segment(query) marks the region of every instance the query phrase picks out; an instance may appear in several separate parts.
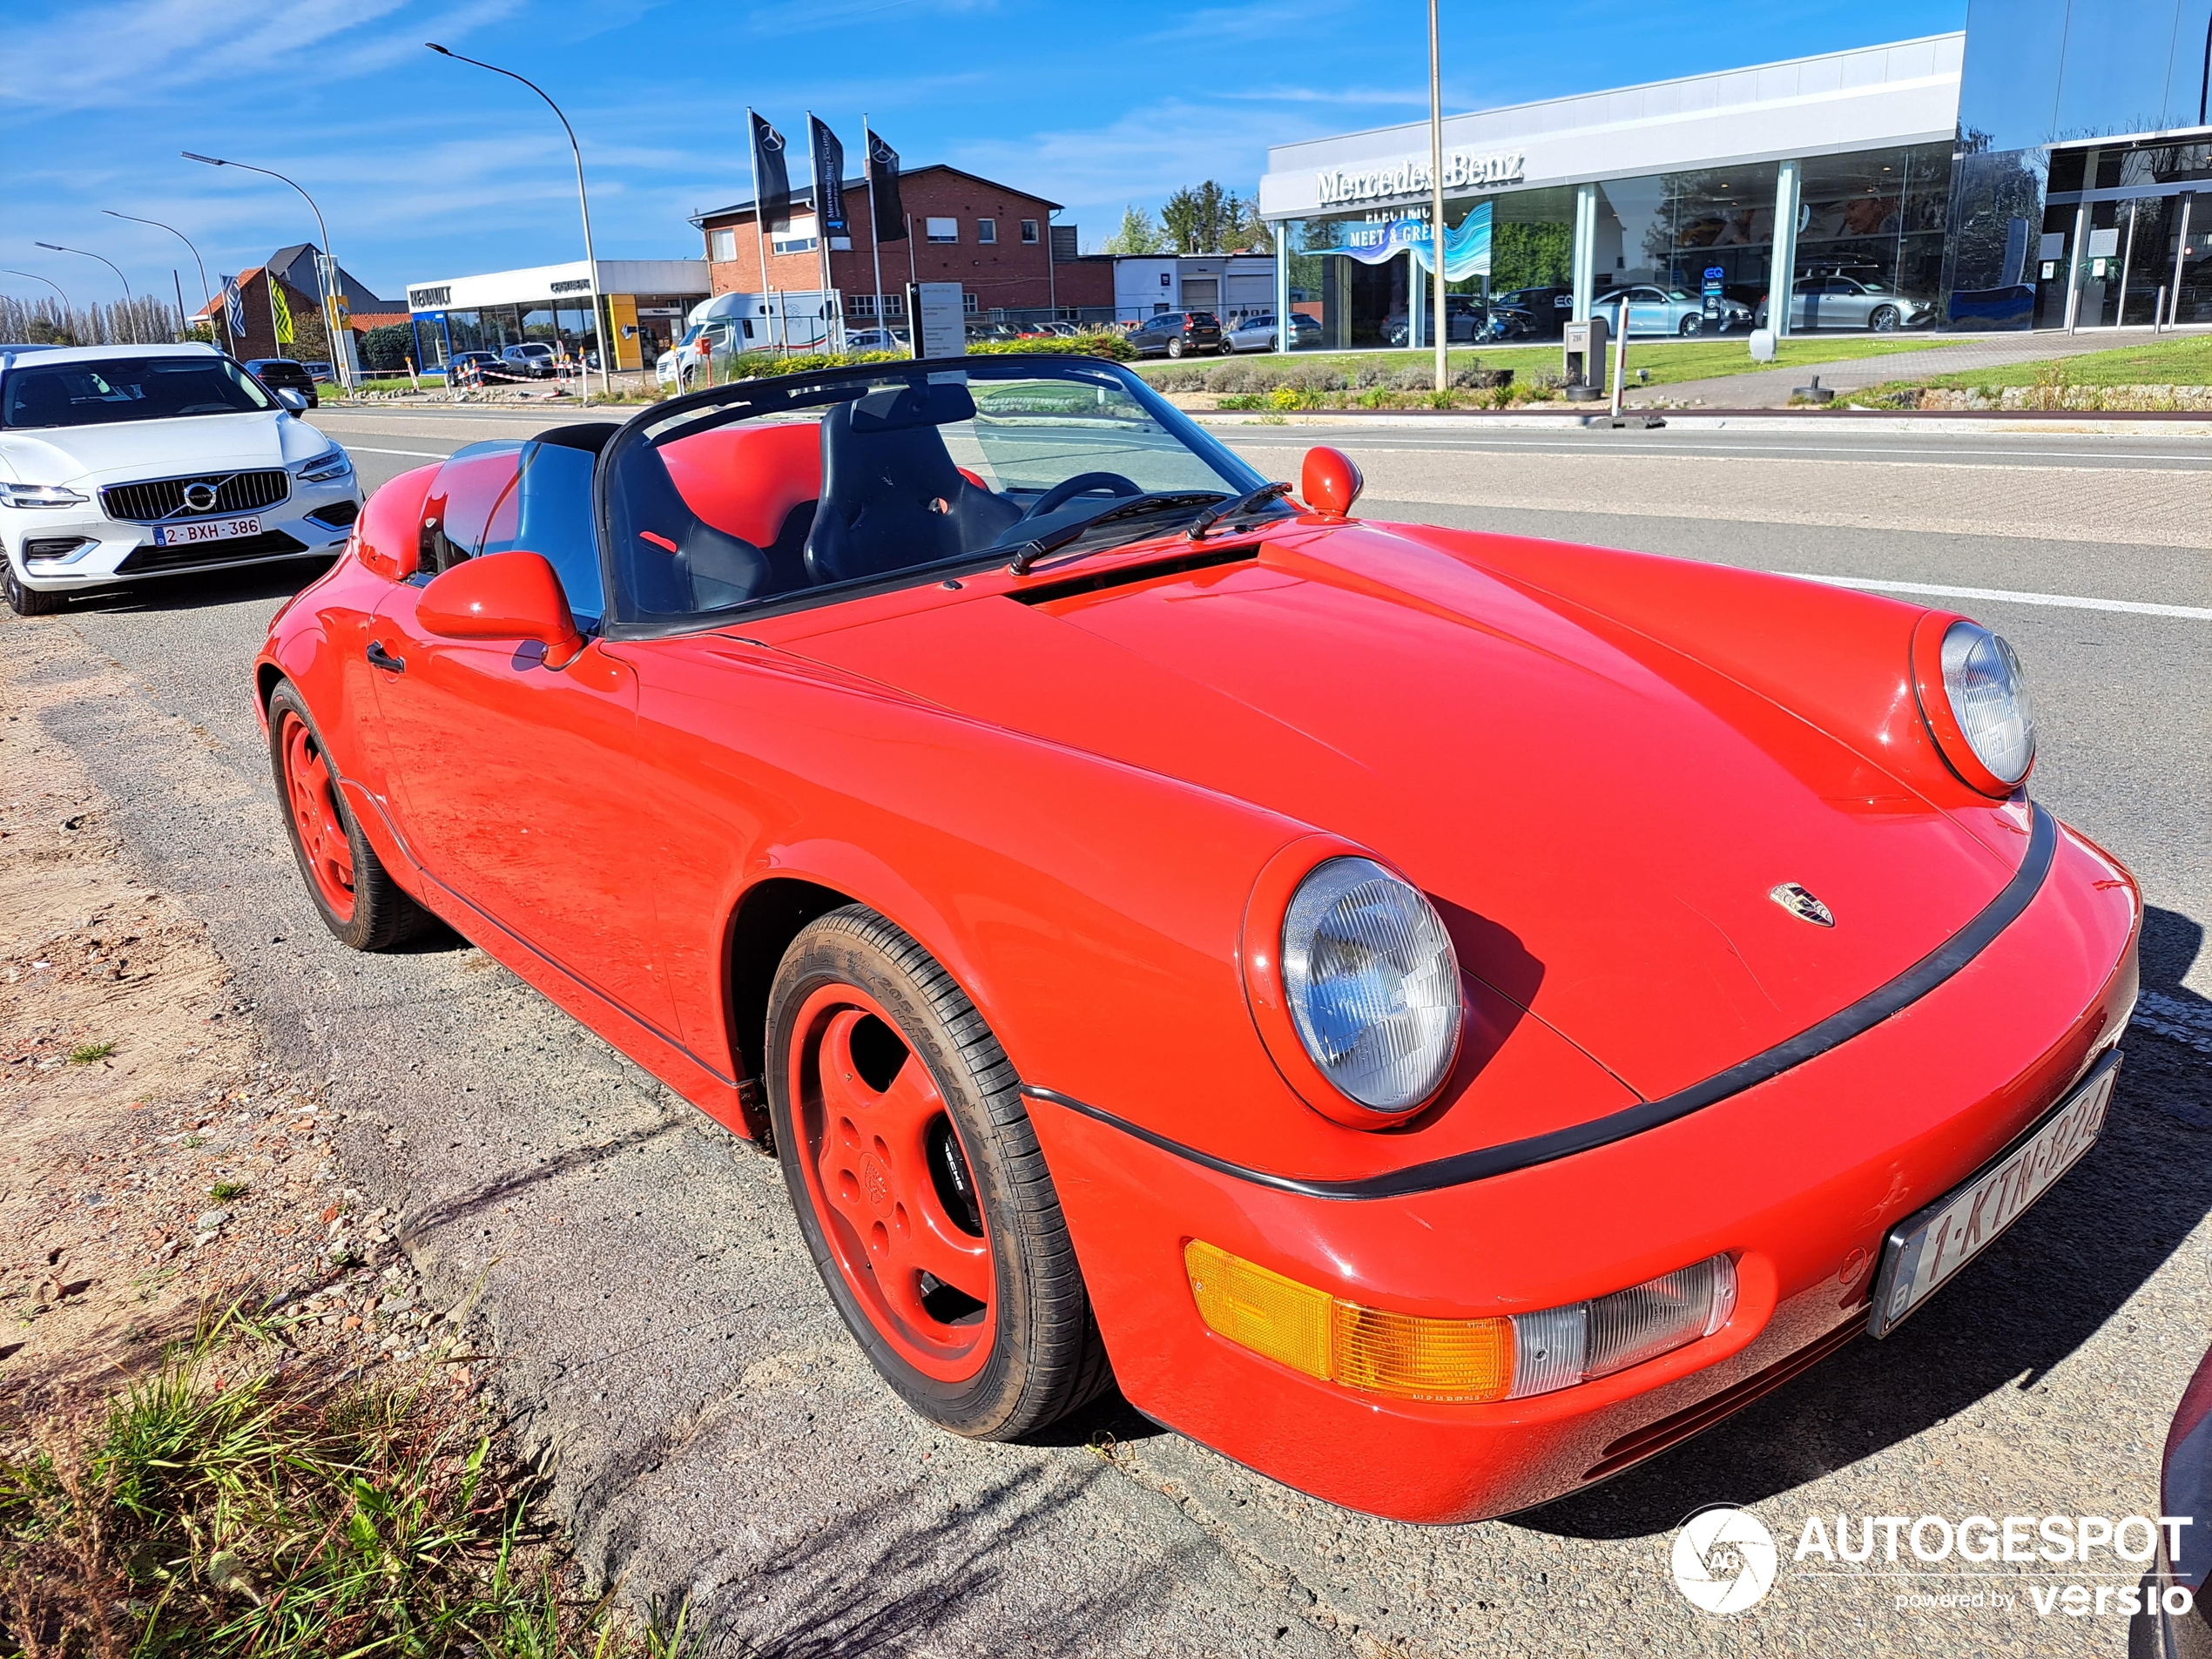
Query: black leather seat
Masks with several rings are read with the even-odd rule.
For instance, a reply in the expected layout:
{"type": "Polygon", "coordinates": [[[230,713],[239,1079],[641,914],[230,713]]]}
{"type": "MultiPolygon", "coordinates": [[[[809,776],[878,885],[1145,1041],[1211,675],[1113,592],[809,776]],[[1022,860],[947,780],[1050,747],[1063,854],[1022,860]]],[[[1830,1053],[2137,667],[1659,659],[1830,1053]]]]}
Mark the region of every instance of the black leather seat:
{"type": "Polygon", "coordinates": [[[815,583],[843,582],[927,565],[988,546],[1021,516],[1021,508],[969,481],[954,463],[938,426],[973,416],[974,404],[963,387],[934,385],[885,388],[831,408],[821,422],[822,495],[805,546],[806,568],[815,583]]]}
{"type": "Polygon", "coordinates": [[[677,488],[658,451],[648,442],[633,446],[624,458],[615,513],[617,549],[633,603],[643,610],[661,614],[680,614],[738,605],[772,591],[771,563],[759,545],[708,524],[693,511],[677,488]]]}

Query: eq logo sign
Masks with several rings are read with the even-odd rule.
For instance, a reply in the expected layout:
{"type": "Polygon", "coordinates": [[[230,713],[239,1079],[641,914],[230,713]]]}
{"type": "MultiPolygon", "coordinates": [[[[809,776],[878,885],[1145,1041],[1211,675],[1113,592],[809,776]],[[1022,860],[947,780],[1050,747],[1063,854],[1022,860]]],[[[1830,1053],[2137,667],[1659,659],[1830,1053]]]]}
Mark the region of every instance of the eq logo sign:
{"type": "Polygon", "coordinates": [[[1730,1615],[1755,1606],[1770,1588],[1777,1574],[1779,1552],[1767,1527],[1748,1511],[1715,1507],[1695,1514],[1681,1529],[1671,1549],[1671,1571],[1679,1590],[1692,1605],[1714,1615],[1730,1615]]]}

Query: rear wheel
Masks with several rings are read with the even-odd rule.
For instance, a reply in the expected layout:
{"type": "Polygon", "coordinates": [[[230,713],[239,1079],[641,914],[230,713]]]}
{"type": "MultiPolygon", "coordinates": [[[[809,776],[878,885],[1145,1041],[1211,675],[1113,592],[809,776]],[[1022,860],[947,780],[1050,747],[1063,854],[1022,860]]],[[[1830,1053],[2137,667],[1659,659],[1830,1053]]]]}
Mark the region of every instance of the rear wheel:
{"type": "Polygon", "coordinates": [[[287,683],[280,685],[270,699],[268,716],[273,772],[295,857],[320,918],[332,934],[352,949],[384,949],[416,934],[435,920],[395,883],[362,833],[346,802],[319,732],[295,689],[287,683]]]}
{"type": "Polygon", "coordinates": [[[1700,314],[1693,314],[1683,318],[1679,327],[1679,334],[1684,337],[1694,337],[1703,332],[1703,317],[1700,314]]]}
{"type": "Polygon", "coordinates": [[[3,588],[8,605],[17,615],[27,617],[55,614],[62,610],[67,602],[64,593],[29,589],[22,583],[11,562],[0,554],[0,588],[3,588]]]}
{"type": "Polygon", "coordinates": [[[1179,335],[1169,339],[1166,348],[1167,354],[1171,358],[1179,359],[1185,354],[1185,343],[1179,335]]]}
{"type": "Polygon", "coordinates": [[[801,1231],[839,1312],[879,1372],[917,1413],[945,1429],[975,1439],[1011,1440],[1043,1427],[1099,1394],[1111,1378],[1068,1232],[1010,1062],[952,976],[913,940],[877,914],[855,905],[817,919],[789,947],[770,994],[766,1067],[773,1137],[801,1231]]]}

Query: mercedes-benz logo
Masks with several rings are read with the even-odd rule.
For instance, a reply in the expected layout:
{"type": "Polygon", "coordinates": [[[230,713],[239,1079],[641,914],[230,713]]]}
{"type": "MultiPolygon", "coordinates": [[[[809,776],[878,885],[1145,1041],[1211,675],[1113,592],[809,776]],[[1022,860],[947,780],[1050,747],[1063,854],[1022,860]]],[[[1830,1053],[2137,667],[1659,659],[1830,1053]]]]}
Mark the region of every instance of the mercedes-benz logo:
{"type": "Polygon", "coordinates": [[[1805,921],[1824,927],[1834,927],[1835,917],[1828,907],[1801,885],[1793,882],[1778,885],[1770,890],[1769,898],[1790,914],[1805,921]]]}
{"type": "Polygon", "coordinates": [[[212,510],[217,504],[218,490],[214,485],[206,481],[195,481],[186,485],[183,492],[183,502],[193,511],[203,513],[212,510]]]}

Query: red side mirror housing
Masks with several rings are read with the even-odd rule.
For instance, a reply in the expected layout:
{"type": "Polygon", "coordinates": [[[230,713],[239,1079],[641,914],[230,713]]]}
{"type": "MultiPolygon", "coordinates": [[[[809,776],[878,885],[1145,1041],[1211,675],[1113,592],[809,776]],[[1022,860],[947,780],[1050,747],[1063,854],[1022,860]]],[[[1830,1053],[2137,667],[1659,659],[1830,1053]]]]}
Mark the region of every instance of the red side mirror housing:
{"type": "Polygon", "coordinates": [[[1364,476],[1350,457],[1333,447],[1318,446],[1308,450],[1302,467],[1300,495],[1312,514],[1325,519],[1340,520],[1347,515],[1364,488],[1364,476]]]}
{"type": "Polygon", "coordinates": [[[545,645],[548,667],[564,668],[585,646],[554,569],[543,556],[523,550],[472,557],[437,576],[424,590],[416,612],[418,624],[429,633],[448,638],[535,640],[545,645]]]}

